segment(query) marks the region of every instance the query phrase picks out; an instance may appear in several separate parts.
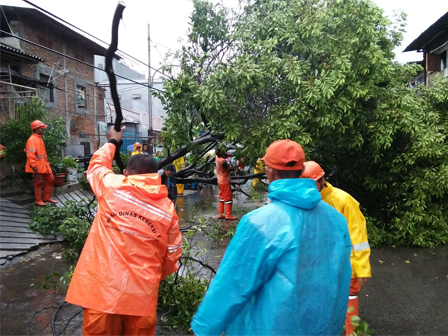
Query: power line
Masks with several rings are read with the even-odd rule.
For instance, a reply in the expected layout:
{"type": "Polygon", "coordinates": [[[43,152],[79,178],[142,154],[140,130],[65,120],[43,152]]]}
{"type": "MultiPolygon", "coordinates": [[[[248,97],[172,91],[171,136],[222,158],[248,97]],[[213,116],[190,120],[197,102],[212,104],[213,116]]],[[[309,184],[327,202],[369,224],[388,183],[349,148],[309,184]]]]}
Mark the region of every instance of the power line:
{"type": "MultiPolygon", "coordinates": [[[[36,5],[28,0],[21,0],[28,4],[53,17],[76,29],[93,38],[107,45],[109,45],[108,43],[93,35],[76,26],[72,24],[52,13],[36,5]]],[[[128,57],[148,67],[164,76],[174,80],[174,78],[154,68],[140,60],[131,55],[130,55],[123,51],[119,49],[116,50],[128,57]]]]}
{"type": "MultiPolygon", "coordinates": [[[[43,49],[54,53],[80,63],[91,67],[105,72],[105,70],[94,65],[78,59],[74,57],[65,54],[53,49],[44,46],[37,43],[15,35],[9,32],[2,30],[0,30],[0,32],[16,38],[27,43],[37,46],[43,49]]],[[[151,90],[162,92],[164,92],[162,90],[151,87],[149,85],[142,83],[138,82],[134,80],[117,74],[115,74],[115,76],[129,81],[136,84],[146,87],[151,90]]]]}
{"type": "MultiPolygon", "coordinates": [[[[3,9],[3,6],[0,5],[0,7],[6,22],[8,27],[12,33],[13,30],[11,28],[9,21],[3,9]]],[[[20,50],[20,45],[18,41],[16,39],[17,45],[18,43],[18,47],[20,50]]]]}

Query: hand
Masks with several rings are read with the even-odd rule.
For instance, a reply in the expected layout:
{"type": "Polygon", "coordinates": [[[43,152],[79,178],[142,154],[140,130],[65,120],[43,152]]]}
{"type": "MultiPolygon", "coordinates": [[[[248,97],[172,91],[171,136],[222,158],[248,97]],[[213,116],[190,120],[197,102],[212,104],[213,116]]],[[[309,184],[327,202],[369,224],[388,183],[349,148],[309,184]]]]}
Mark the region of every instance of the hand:
{"type": "Polygon", "coordinates": [[[32,167],[32,169],[36,174],[38,172],[38,168],[36,167],[32,167]]]}
{"type": "Polygon", "coordinates": [[[363,287],[367,286],[370,280],[370,278],[358,278],[359,282],[361,286],[362,287],[363,287]]]}
{"type": "Polygon", "coordinates": [[[110,130],[108,131],[107,135],[107,139],[109,140],[113,139],[117,141],[119,144],[122,140],[123,134],[126,128],[125,126],[122,127],[120,132],[115,131],[114,127],[112,126],[110,130]]]}

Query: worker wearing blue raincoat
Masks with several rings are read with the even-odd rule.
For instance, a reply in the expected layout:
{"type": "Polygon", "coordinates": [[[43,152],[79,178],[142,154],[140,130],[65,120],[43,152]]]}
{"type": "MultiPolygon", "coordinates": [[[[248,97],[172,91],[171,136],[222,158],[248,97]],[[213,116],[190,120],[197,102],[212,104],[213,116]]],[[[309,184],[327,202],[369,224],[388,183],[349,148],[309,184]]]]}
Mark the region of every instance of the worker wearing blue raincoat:
{"type": "Polygon", "coordinates": [[[350,259],[351,243],[345,218],[322,200],[313,180],[299,179],[305,158],[302,146],[290,140],[279,140],[270,145],[263,159],[266,165],[266,174],[270,183],[268,196],[273,202],[244,216],[238,226],[237,231],[227,249],[219,269],[192,322],[191,327],[196,335],[243,335],[340,335],[344,324],[348,301],[351,273],[350,259]]]}

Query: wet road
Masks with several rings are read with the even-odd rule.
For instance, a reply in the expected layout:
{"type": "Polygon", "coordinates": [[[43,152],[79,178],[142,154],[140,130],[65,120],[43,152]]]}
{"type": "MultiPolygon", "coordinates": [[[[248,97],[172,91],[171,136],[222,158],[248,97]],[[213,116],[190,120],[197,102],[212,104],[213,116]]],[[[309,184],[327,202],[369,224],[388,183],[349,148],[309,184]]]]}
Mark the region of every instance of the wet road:
{"type": "Polygon", "coordinates": [[[58,244],[41,247],[37,250],[15,258],[13,262],[0,269],[0,275],[1,283],[0,288],[1,304],[0,308],[1,316],[0,335],[52,335],[51,326],[51,321],[53,314],[60,303],[64,301],[64,297],[59,295],[52,290],[37,290],[36,287],[43,281],[45,276],[55,272],[63,273],[69,268],[70,262],[59,258],[59,253],[62,249],[64,245],[58,244]]]}
{"type": "Polygon", "coordinates": [[[360,317],[368,322],[371,327],[375,329],[378,335],[448,335],[448,245],[433,249],[397,247],[376,248],[372,250],[371,261],[373,277],[370,283],[360,294],[360,317]]]}
{"type": "MultiPolygon", "coordinates": [[[[377,248],[372,250],[371,260],[373,277],[368,287],[360,292],[360,316],[376,331],[376,335],[448,335],[448,245],[433,250],[427,249],[397,247],[377,248]]],[[[35,312],[45,307],[55,307],[63,301],[63,297],[57,296],[51,291],[36,290],[37,284],[42,281],[43,277],[53,272],[63,273],[70,263],[61,259],[54,258],[53,253],[61,249],[60,244],[43,248],[16,260],[13,265],[9,265],[0,270],[1,314],[1,335],[26,335],[28,330],[30,335],[52,335],[51,324],[54,308],[46,309],[34,316],[35,312]]],[[[212,187],[179,199],[178,212],[181,223],[191,222],[194,216],[215,216],[217,209],[217,190],[212,187]]],[[[245,195],[238,195],[234,201],[235,211],[239,217],[242,212],[263,205],[264,201],[250,202],[245,195]]],[[[69,318],[79,311],[78,307],[66,305],[58,319],[57,330],[61,330],[69,318]]],[[[212,266],[218,267],[220,257],[224,253],[227,242],[223,242],[219,247],[208,249],[212,266]]],[[[72,322],[63,335],[81,335],[80,329],[83,314],[79,314],[72,322]]]]}

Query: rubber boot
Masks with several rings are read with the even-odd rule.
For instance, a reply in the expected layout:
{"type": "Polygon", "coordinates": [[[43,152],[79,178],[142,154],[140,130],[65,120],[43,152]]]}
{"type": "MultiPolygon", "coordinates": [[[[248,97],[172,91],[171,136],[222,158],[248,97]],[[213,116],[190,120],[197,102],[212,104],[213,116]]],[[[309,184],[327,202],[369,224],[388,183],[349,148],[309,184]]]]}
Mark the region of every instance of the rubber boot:
{"type": "Polygon", "coordinates": [[[46,202],[45,204],[42,200],[42,183],[40,182],[39,181],[36,175],[34,175],[34,190],[35,200],[35,204],[39,206],[46,206],[46,202]]]}
{"type": "Polygon", "coordinates": [[[347,336],[353,334],[355,327],[352,323],[352,316],[358,316],[359,318],[359,307],[358,296],[354,296],[350,295],[349,298],[348,307],[345,324],[346,328],[346,334],[347,336]]]}
{"type": "Polygon", "coordinates": [[[219,201],[218,210],[218,219],[223,219],[225,218],[224,211],[224,201],[219,201]]]}
{"type": "Polygon", "coordinates": [[[225,203],[225,219],[228,220],[236,220],[237,218],[233,216],[232,215],[232,208],[233,204],[231,203],[225,203]]]}
{"type": "Polygon", "coordinates": [[[53,203],[58,203],[58,202],[52,199],[51,196],[54,186],[54,178],[52,174],[47,174],[50,176],[46,176],[46,179],[44,187],[43,197],[43,201],[55,204],[53,203]]]}

